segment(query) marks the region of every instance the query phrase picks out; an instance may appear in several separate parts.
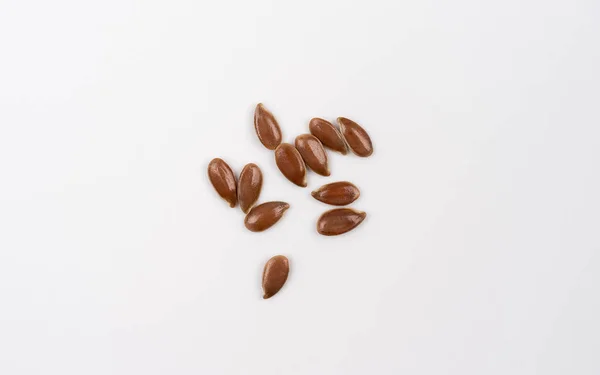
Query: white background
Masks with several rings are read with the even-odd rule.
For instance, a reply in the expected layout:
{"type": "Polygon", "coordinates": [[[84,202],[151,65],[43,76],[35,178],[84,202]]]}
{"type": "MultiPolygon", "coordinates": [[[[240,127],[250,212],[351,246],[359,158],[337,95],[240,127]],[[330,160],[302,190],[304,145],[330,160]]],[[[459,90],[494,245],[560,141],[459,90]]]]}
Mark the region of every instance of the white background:
{"type": "Polygon", "coordinates": [[[293,1],[44,1],[0,0],[0,374],[41,374],[171,374],[311,374],[599,375],[600,371],[600,3],[594,0],[556,1],[293,1]],[[253,107],[261,100],[277,116],[287,142],[307,130],[309,118],[347,116],[361,123],[371,133],[376,153],[367,159],[330,153],[331,178],[309,175],[306,190],[290,184],[276,169],[272,154],[259,144],[252,127],[253,107]],[[246,162],[256,162],[265,172],[262,200],[286,200],[293,206],[276,226],[260,235],[246,231],[240,209],[229,209],[208,184],[205,167],[213,157],[224,157],[238,173],[246,162]],[[367,211],[369,217],[357,230],[334,239],[316,235],[315,220],[328,207],[310,198],[310,191],[324,183],[346,179],[358,184],[363,194],[353,207],[367,211]],[[276,297],[264,302],[259,282],[264,262],[274,254],[287,254],[292,266],[288,283],[276,297]]]}

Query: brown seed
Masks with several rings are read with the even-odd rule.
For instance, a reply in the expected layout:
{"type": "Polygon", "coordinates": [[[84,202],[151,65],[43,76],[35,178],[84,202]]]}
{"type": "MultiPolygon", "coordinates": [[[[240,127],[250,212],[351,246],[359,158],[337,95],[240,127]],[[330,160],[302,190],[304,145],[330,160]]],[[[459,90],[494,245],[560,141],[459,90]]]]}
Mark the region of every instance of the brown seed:
{"type": "Polygon", "coordinates": [[[274,150],[282,142],[282,134],[278,123],[270,111],[267,110],[261,102],[256,107],[254,117],[254,124],[257,135],[261,143],[269,150],[274,150]]]}
{"type": "Polygon", "coordinates": [[[258,199],[261,191],[263,178],[262,177],[262,173],[259,167],[255,163],[250,163],[245,166],[240,174],[237,191],[238,193],[238,201],[243,212],[246,213],[252,208],[258,199]]]}
{"type": "Polygon", "coordinates": [[[338,117],[337,122],[340,127],[342,135],[350,148],[355,154],[361,157],[369,157],[373,152],[372,142],[368,134],[360,125],[349,119],[342,117],[338,117]]]}
{"type": "Polygon", "coordinates": [[[208,176],[213,187],[222,198],[229,203],[230,207],[235,207],[237,202],[236,185],[236,181],[234,173],[226,162],[219,158],[215,158],[208,164],[208,176]]]}
{"type": "Polygon", "coordinates": [[[318,233],[327,236],[333,236],[342,234],[352,230],[358,226],[366,217],[366,213],[361,211],[356,210],[349,208],[336,208],[338,209],[333,209],[326,212],[321,215],[317,222],[317,229],[318,233]]]}
{"type": "Polygon", "coordinates": [[[321,142],[314,136],[310,134],[302,134],[295,138],[295,146],[301,155],[306,165],[316,173],[323,176],[329,176],[330,172],[327,163],[327,154],[321,142]]]}
{"type": "Polygon", "coordinates": [[[347,148],[346,143],[343,138],[341,134],[332,123],[323,119],[319,118],[312,118],[309,124],[309,129],[311,133],[321,141],[324,146],[333,150],[339,152],[343,154],[347,154],[347,148]]]}
{"type": "Polygon", "coordinates": [[[327,204],[339,206],[348,205],[360,197],[360,190],[352,183],[344,181],[325,184],[310,194],[316,199],[327,204]]]}
{"type": "Polygon", "coordinates": [[[282,143],[275,149],[275,160],[278,167],[285,177],[296,185],[303,187],[307,187],[306,176],[306,168],[303,160],[297,149],[292,145],[288,143],[282,143]]]}
{"type": "Polygon", "coordinates": [[[247,229],[253,232],[260,232],[269,228],[279,221],[287,209],[290,207],[288,203],[277,201],[263,203],[252,208],[245,217],[245,225],[247,229]]]}
{"type": "Polygon", "coordinates": [[[289,261],[284,255],[278,255],[271,258],[265,265],[262,278],[262,287],[264,292],[263,299],[268,299],[277,293],[283,286],[288,278],[289,270],[289,261]]]}

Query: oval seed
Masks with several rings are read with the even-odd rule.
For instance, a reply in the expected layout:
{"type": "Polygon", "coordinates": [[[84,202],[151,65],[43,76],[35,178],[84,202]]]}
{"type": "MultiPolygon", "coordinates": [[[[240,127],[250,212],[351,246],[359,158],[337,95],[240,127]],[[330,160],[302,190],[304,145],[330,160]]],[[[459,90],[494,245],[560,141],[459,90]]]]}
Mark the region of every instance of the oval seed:
{"type": "Polygon", "coordinates": [[[261,191],[263,178],[260,168],[255,163],[250,163],[245,166],[240,174],[237,191],[239,204],[242,211],[246,214],[252,208],[258,199],[261,191]]]}
{"type": "Polygon", "coordinates": [[[332,205],[341,206],[348,205],[360,197],[360,190],[352,183],[345,181],[340,181],[324,185],[311,193],[314,198],[324,203],[332,205]]]}
{"type": "Polygon", "coordinates": [[[324,146],[333,150],[341,153],[345,156],[347,153],[347,148],[346,143],[343,138],[341,134],[335,127],[332,123],[323,119],[319,118],[312,118],[309,124],[309,129],[311,134],[312,134],[320,140],[324,146]]]}
{"type": "Polygon", "coordinates": [[[279,221],[287,209],[290,207],[288,203],[277,201],[263,203],[252,208],[245,217],[245,225],[247,229],[253,232],[260,232],[269,228],[279,221]]]}
{"type": "Polygon", "coordinates": [[[265,265],[262,278],[262,287],[264,292],[263,299],[268,299],[277,293],[283,286],[288,278],[289,270],[289,261],[284,255],[278,255],[271,258],[265,265]]]}
{"type": "Polygon", "coordinates": [[[330,172],[328,167],[327,154],[321,142],[314,136],[310,134],[303,134],[296,137],[295,146],[301,155],[306,165],[316,173],[323,176],[329,176],[330,172]]]}
{"type": "Polygon", "coordinates": [[[372,142],[368,134],[360,125],[349,119],[342,117],[338,117],[337,121],[340,127],[342,135],[350,148],[355,154],[361,157],[369,157],[373,152],[373,147],[372,142]]]}
{"type": "Polygon", "coordinates": [[[278,123],[270,111],[267,110],[261,102],[256,107],[254,117],[254,124],[257,135],[261,143],[269,150],[274,150],[282,142],[282,134],[278,123]]]}
{"type": "Polygon", "coordinates": [[[226,162],[219,158],[215,158],[208,164],[208,176],[213,187],[222,198],[229,203],[230,207],[234,208],[237,202],[236,183],[235,175],[232,170],[226,162]]]}
{"type": "Polygon", "coordinates": [[[326,212],[321,215],[317,222],[317,229],[318,233],[327,236],[333,236],[342,234],[352,230],[358,226],[366,217],[366,213],[361,211],[356,210],[349,208],[337,208],[326,212]]]}
{"type": "Polygon", "coordinates": [[[303,160],[299,152],[294,146],[288,143],[282,143],[275,149],[275,160],[278,167],[284,176],[293,183],[301,187],[307,187],[306,176],[306,168],[303,160]]]}

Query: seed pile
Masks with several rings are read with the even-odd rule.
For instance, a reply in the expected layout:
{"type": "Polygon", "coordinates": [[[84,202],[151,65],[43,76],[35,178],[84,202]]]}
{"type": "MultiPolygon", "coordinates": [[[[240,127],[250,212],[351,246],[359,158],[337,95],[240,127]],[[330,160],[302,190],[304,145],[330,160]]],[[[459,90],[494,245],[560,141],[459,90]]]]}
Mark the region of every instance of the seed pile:
{"type": "MultiPolygon", "coordinates": [[[[261,103],[256,106],[254,117],[254,127],[259,140],[265,148],[274,152],[275,162],[281,173],[291,182],[300,187],[307,187],[307,168],[322,176],[330,176],[326,148],[346,155],[349,149],[358,157],[367,157],[373,154],[373,145],[368,133],[357,123],[347,118],[338,117],[336,121],[339,128],[323,118],[312,118],[309,123],[309,134],[302,134],[296,137],[294,144],[284,143],[280,126],[271,112],[261,103]]],[[[208,177],[216,192],[233,208],[239,203],[242,212],[246,214],[244,222],[246,228],[253,232],[262,232],[276,224],[290,207],[288,203],[280,201],[265,202],[257,205],[262,187],[263,177],[261,169],[254,163],[247,164],[242,170],[238,180],[228,164],[220,158],[215,158],[208,164],[208,177]]],[[[335,236],[351,231],[362,223],[366,217],[366,213],[349,207],[341,207],[326,211],[317,220],[316,228],[318,233],[325,236],[335,236]]],[[[346,206],[359,199],[360,191],[352,182],[340,181],[323,185],[311,193],[312,197],[326,204],[337,206],[346,206]]],[[[271,258],[265,265],[262,280],[264,299],[270,298],[282,288],[288,278],[289,268],[289,261],[284,255],[278,255],[271,258]]]]}

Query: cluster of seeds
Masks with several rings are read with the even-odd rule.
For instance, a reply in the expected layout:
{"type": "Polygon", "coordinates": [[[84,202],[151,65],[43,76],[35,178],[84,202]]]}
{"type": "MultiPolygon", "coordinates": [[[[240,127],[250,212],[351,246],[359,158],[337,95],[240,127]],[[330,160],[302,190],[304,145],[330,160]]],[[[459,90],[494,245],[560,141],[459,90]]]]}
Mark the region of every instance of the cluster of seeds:
{"type": "MultiPolygon", "coordinates": [[[[313,118],[309,124],[310,134],[303,134],[296,137],[294,145],[282,142],[281,128],[272,113],[261,104],[257,104],[254,116],[254,126],[259,140],[268,149],[274,151],[276,166],[286,178],[297,186],[307,187],[307,168],[322,176],[330,176],[326,148],[339,152],[345,156],[348,152],[348,148],[359,157],[369,157],[373,152],[373,146],[369,135],[360,125],[349,119],[342,117],[336,118],[339,129],[330,122],[320,118],[313,118]]],[[[261,170],[256,164],[250,163],[244,167],[238,179],[227,163],[218,157],[209,162],[208,175],[211,183],[219,195],[233,208],[239,202],[241,210],[246,214],[244,223],[247,229],[253,232],[261,232],[271,227],[280,220],[290,205],[281,201],[272,201],[256,205],[261,191],[263,179],[261,170]]],[[[317,233],[326,236],[333,236],[343,234],[357,227],[366,218],[366,213],[351,208],[343,207],[324,212],[317,220],[317,233]]],[[[324,185],[311,193],[314,198],[324,203],[336,206],[347,206],[360,197],[360,191],[352,182],[340,181],[324,185]]],[[[287,279],[289,271],[289,260],[284,256],[278,255],[271,258],[265,265],[262,282],[265,300],[279,291],[287,279]]]]}

